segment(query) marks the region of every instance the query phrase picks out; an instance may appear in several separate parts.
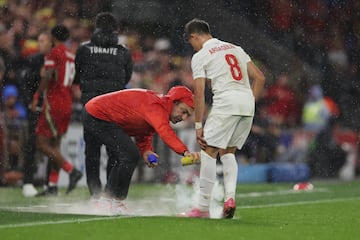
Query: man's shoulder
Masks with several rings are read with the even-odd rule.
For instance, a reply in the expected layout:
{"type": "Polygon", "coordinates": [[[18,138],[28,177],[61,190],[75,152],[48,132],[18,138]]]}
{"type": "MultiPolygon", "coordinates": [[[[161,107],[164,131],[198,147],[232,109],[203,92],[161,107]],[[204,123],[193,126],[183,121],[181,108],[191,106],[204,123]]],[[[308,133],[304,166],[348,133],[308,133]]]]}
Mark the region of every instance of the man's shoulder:
{"type": "Polygon", "coordinates": [[[198,65],[202,65],[206,60],[207,58],[208,60],[210,55],[208,51],[209,50],[201,49],[192,56],[191,62],[193,66],[198,65]]]}
{"type": "Polygon", "coordinates": [[[127,46],[121,43],[119,43],[118,42],[117,47],[119,50],[120,51],[125,53],[129,53],[130,51],[127,47],[127,46]]]}
{"type": "Polygon", "coordinates": [[[87,41],[85,41],[80,43],[80,47],[81,47],[92,44],[93,43],[89,40],[87,41]]]}
{"type": "Polygon", "coordinates": [[[83,51],[87,49],[90,49],[88,48],[94,44],[90,42],[92,41],[85,41],[87,42],[82,42],[78,48],[77,52],[79,52],[83,51]]]}

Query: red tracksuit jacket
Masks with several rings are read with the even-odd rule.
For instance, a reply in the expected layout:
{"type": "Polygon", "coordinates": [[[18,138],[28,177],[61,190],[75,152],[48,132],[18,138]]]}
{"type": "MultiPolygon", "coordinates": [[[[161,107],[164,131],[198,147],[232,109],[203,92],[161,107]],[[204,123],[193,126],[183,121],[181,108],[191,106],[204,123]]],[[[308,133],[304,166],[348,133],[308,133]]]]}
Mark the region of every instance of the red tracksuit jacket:
{"type": "Polygon", "coordinates": [[[94,117],[105,121],[112,122],[118,125],[130,136],[135,137],[137,145],[139,148],[142,155],[147,150],[153,151],[152,142],[153,136],[156,132],[165,143],[174,151],[179,154],[183,154],[188,148],[177,136],[171,127],[169,121],[173,103],[173,101],[168,97],[149,90],[139,89],[127,89],[98,96],[90,100],[85,106],[88,113],[94,117]]]}

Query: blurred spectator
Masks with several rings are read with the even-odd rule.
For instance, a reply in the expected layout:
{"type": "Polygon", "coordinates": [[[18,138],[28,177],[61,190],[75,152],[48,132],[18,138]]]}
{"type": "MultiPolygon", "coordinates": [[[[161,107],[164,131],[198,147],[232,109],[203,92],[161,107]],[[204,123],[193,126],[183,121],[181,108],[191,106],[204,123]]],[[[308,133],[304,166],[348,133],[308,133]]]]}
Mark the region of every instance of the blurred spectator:
{"type": "MultiPolygon", "coordinates": [[[[50,51],[52,44],[50,32],[41,32],[37,40],[37,45],[38,53],[30,55],[26,60],[27,60],[26,64],[23,68],[23,79],[22,84],[24,96],[23,101],[24,99],[25,106],[29,106],[31,102],[33,96],[39,85],[41,78],[40,72],[44,64],[44,58],[46,53],[50,51]]],[[[37,122],[39,117],[42,101],[38,105],[37,112],[29,111],[27,120],[28,122],[28,131],[27,140],[25,148],[25,155],[23,187],[22,192],[25,197],[35,196],[38,193],[33,184],[33,176],[36,170],[36,160],[35,162],[36,147],[35,143],[36,141],[35,130],[37,122]]]]}
{"type": "Polygon", "coordinates": [[[269,18],[271,30],[272,35],[274,36],[275,40],[280,41],[284,45],[292,49],[292,43],[293,41],[291,31],[292,31],[295,9],[295,2],[291,0],[269,0],[269,18]]]}
{"type": "Polygon", "coordinates": [[[25,107],[18,101],[18,90],[16,86],[12,85],[5,85],[2,91],[3,110],[5,114],[5,118],[8,123],[12,125],[16,125],[17,124],[21,125],[18,120],[24,120],[26,117],[27,112],[25,107]]]}
{"type": "MultiPolygon", "coordinates": [[[[347,53],[349,56],[349,60],[350,62],[359,66],[360,64],[360,16],[356,16],[351,22],[350,25],[350,29],[348,33],[346,33],[346,38],[345,38],[347,53]]],[[[358,11],[360,12],[360,5],[358,2],[359,7],[358,11]]]]}
{"type": "Polygon", "coordinates": [[[14,45],[14,34],[6,28],[6,26],[0,22],[0,56],[3,60],[5,64],[6,70],[4,78],[4,82],[9,83],[11,80],[11,83],[15,83],[15,74],[13,65],[14,65],[16,58],[16,53],[14,45]]]}
{"type": "Polygon", "coordinates": [[[326,24],[328,13],[328,9],[325,1],[321,0],[307,0],[303,1],[298,1],[297,12],[296,20],[294,24],[295,50],[298,55],[303,59],[309,62],[316,67],[321,67],[323,63],[325,54],[324,51],[323,41],[326,24]]]}
{"type": "Polygon", "coordinates": [[[298,121],[299,114],[300,110],[296,97],[296,93],[289,85],[289,75],[286,73],[281,73],[277,78],[274,84],[268,87],[266,90],[264,98],[266,105],[266,109],[268,116],[272,122],[287,127],[294,127],[298,121]]]}
{"type": "Polygon", "coordinates": [[[125,37],[123,35],[121,39],[122,40],[124,41],[127,48],[128,48],[132,55],[132,59],[134,62],[135,63],[139,63],[143,61],[144,61],[144,54],[141,47],[140,42],[140,35],[138,32],[134,31],[131,31],[127,33],[125,37]]]}
{"type": "MultiPolygon", "coordinates": [[[[4,185],[6,184],[5,173],[5,125],[2,107],[0,104],[0,186],[4,185]]],[[[5,65],[3,60],[0,56],[0,82],[1,90],[3,87],[3,80],[5,73],[5,65]]]]}
{"type": "Polygon", "coordinates": [[[303,129],[318,132],[325,127],[331,115],[331,113],[325,100],[323,94],[322,88],[318,85],[315,85],[310,88],[308,95],[308,98],[303,107],[302,115],[302,119],[303,129]]]}
{"type": "Polygon", "coordinates": [[[344,67],[348,66],[348,58],[345,47],[344,36],[342,26],[339,24],[333,24],[328,27],[327,34],[327,40],[326,44],[327,50],[328,63],[335,65],[336,65],[340,68],[344,68],[344,67]]]}
{"type": "Polygon", "coordinates": [[[360,66],[356,64],[350,64],[347,73],[346,78],[342,82],[341,89],[338,90],[341,92],[340,99],[341,107],[340,105],[341,113],[341,122],[343,125],[360,132],[360,120],[359,122],[360,116],[360,66]]]}
{"type": "Polygon", "coordinates": [[[314,140],[310,146],[308,156],[308,162],[310,166],[313,177],[336,177],[340,169],[344,164],[346,160],[347,154],[336,141],[335,135],[338,130],[339,126],[336,118],[331,118],[323,129],[319,132],[314,140]]]}
{"type": "Polygon", "coordinates": [[[6,184],[5,173],[5,135],[5,128],[4,123],[3,114],[4,113],[0,112],[0,186],[2,186],[6,184]]]}
{"type": "MultiPolygon", "coordinates": [[[[0,88],[3,89],[4,81],[5,74],[6,72],[6,67],[3,59],[0,55],[0,88]]],[[[0,108],[1,112],[2,110],[2,108],[0,108]]]]}
{"type": "Polygon", "coordinates": [[[175,72],[175,67],[172,62],[172,58],[170,50],[171,50],[171,44],[168,38],[160,38],[155,41],[154,45],[154,49],[150,52],[148,52],[147,56],[150,57],[150,64],[152,72],[151,83],[148,87],[150,89],[160,93],[165,94],[176,77],[175,72]]]}
{"type": "Polygon", "coordinates": [[[9,170],[15,170],[20,172],[20,157],[23,155],[22,150],[23,152],[25,133],[25,127],[26,111],[25,107],[18,101],[18,89],[13,85],[7,85],[3,87],[2,95],[3,107],[5,123],[6,131],[6,148],[7,156],[9,163],[9,170]]]}
{"type": "Polygon", "coordinates": [[[276,122],[272,122],[270,118],[268,118],[264,102],[261,101],[256,104],[256,111],[253,123],[249,137],[244,146],[239,152],[246,157],[249,163],[266,163],[274,161],[274,160],[277,155],[277,148],[279,140],[279,137],[281,133],[281,129],[276,122]]]}

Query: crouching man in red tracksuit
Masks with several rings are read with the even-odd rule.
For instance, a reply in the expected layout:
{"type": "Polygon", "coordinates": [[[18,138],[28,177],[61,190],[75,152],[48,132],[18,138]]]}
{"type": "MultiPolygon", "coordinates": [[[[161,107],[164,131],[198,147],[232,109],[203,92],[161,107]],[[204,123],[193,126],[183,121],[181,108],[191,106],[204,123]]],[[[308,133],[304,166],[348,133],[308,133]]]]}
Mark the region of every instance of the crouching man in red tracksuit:
{"type": "Polygon", "coordinates": [[[152,168],[157,166],[157,163],[151,163],[148,159],[149,155],[154,154],[158,157],[153,151],[152,140],[155,133],[174,151],[180,155],[197,157],[197,153],[193,153],[189,152],[187,147],[177,136],[171,127],[170,122],[177,123],[186,119],[194,113],[194,101],[193,93],[187,88],[183,86],[177,86],[170,89],[166,95],[159,94],[153,91],[142,89],[132,89],[122,90],[98,96],[92,99],[85,105],[84,118],[84,136],[86,143],[85,151],[87,183],[92,198],[96,198],[101,192],[101,183],[99,177],[99,163],[100,153],[93,149],[99,149],[95,146],[103,144],[118,159],[108,178],[104,192],[98,202],[98,206],[105,205],[105,208],[111,208],[113,213],[125,215],[126,211],[123,200],[127,198],[131,178],[140,158],[142,157],[147,166],[152,168]],[[130,138],[135,136],[135,142],[130,138]]]}

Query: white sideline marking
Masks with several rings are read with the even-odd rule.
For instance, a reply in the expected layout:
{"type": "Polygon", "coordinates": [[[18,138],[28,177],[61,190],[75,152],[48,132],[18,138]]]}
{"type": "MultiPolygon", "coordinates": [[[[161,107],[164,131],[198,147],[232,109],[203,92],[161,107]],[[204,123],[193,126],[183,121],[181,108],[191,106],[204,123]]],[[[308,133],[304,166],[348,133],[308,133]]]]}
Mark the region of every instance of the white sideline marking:
{"type": "Polygon", "coordinates": [[[293,190],[282,190],[276,191],[260,192],[256,192],[244,193],[236,194],[237,197],[260,197],[267,196],[280,195],[295,194],[304,193],[323,192],[328,192],[328,189],[324,188],[315,188],[317,189],[307,190],[297,190],[299,191],[293,190]]]}
{"type": "Polygon", "coordinates": [[[9,228],[28,227],[38,226],[45,225],[61,224],[66,223],[75,223],[88,222],[102,220],[110,220],[123,218],[126,216],[118,216],[116,217],[100,217],[81,219],[71,219],[67,220],[51,221],[33,222],[29,223],[11,224],[0,225],[0,229],[9,228]]]}
{"type": "Polygon", "coordinates": [[[237,207],[238,209],[242,209],[261,208],[280,207],[287,206],[303,205],[310,204],[316,204],[333,202],[350,201],[356,200],[360,200],[360,197],[353,197],[351,198],[344,198],[326,199],[321,200],[305,201],[291,202],[283,203],[267,204],[261,205],[245,206],[241,206],[237,207]]]}
{"type": "MultiPolygon", "coordinates": [[[[9,228],[31,227],[35,226],[48,225],[68,223],[78,223],[95,221],[119,219],[128,217],[130,216],[118,216],[114,217],[98,217],[82,219],[74,219],[54,221],[31,222],[31,223],[10,224],[0,225],[0,229],[9,228]]],[[[356,200],[360,200],[360,197],[355,197],[351,198],[343,198],[329,199],[310,201],[305,201],[293,202],[273,204],[258,205],[248,206],[240,206],[236,207],[239,209],[266,208],[274,207],[293,206],[297,205],[316,204],[332,202],[351,201],[356,200]]]]}

